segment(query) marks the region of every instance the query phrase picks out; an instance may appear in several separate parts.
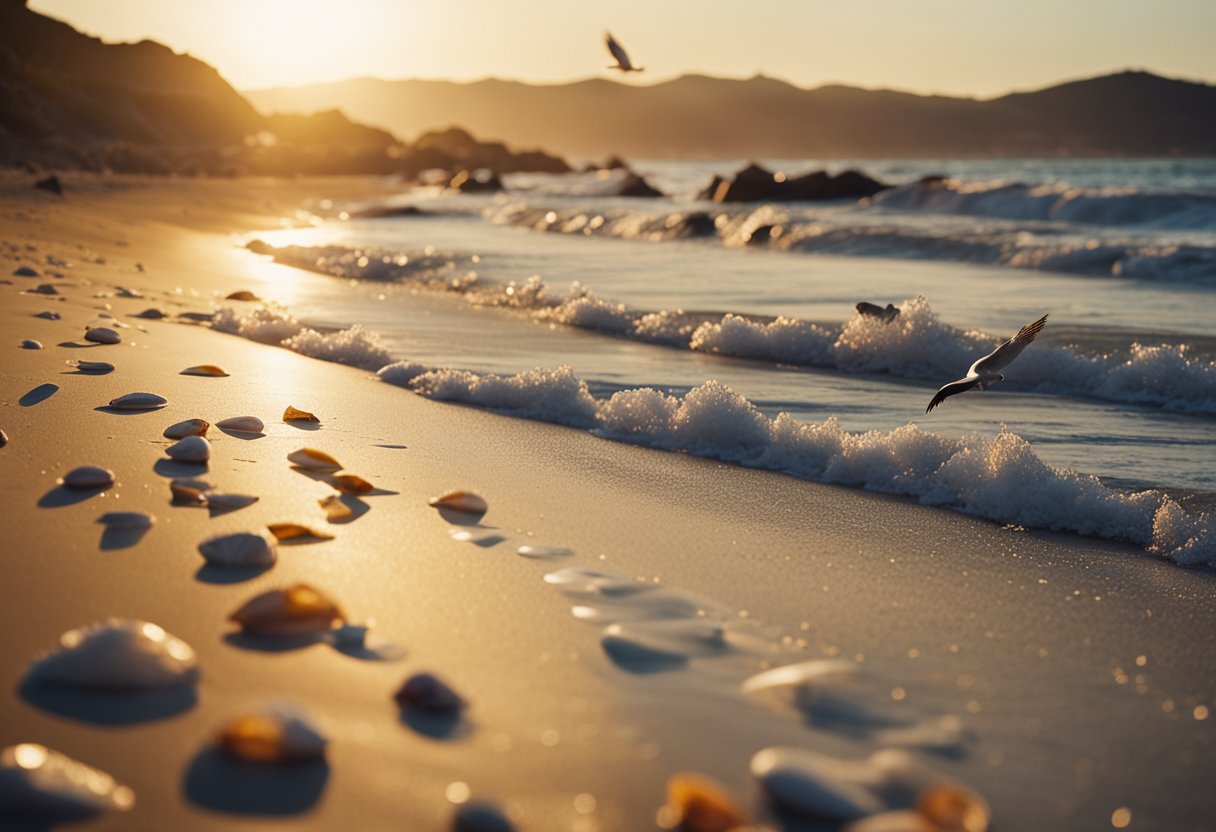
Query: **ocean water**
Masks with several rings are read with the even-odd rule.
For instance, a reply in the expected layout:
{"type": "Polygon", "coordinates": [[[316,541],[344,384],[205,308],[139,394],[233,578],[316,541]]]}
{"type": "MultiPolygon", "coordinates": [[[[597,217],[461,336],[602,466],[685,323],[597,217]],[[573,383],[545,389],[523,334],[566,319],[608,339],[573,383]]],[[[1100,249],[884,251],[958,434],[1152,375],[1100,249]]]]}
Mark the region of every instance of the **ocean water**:
{"type": "MultiPolygon", "coordinates": [[[[250,234],[248,255],[329,275],[320,281],[274,265],[278,309],[221,311],[217,327],[364,368],[423,395],[595,431],[603,437],[911,497],[1003,523],[1119,538],[1186,564],[1216,561],[1216,212],[1216,160],[951,162],[946,160],[827,163],[831,170],[854,166],[899,186],[863,203],[714,205],[694,198],[714,174],[730,174],[743,162],[636,162],[635,168],[671,196],[631,200],[612,196],[621,174],[515,175],[501,194],[473,196],[416,188],[387,203],[418,206],[423,215],[351,220],[365,205],[306,205],[286,228],[250,234]],[[1048,327],[990,390],[954,397],[929,414],[924,409],[938,387],[964,374],[971,362],[1044,313],[1048,327]],[[902,308],[890,323],[854,313],[862,300],[902,308]],[[917,181],[928,174],[948,177],[930,186],[917,181]]],[[[765,162],[792,175],[821,166],[805,160],[765,162]]]]}

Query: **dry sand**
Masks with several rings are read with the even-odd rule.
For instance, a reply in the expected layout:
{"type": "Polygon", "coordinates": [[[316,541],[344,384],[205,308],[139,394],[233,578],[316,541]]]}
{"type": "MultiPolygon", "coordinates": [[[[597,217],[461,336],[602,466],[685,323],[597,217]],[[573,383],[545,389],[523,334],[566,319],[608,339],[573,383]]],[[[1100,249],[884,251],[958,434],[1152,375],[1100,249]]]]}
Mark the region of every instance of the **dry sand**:
{"type": "Polygon", "coordinates": [[[995,829],[1109,830],[1115,809],[1131,808],[1133,829],[1205,829],[1216,811],[1208,781],[1216,753],[1216,699],[1213,574],[1160,563],[1136,549],[1063,535],[1020,532],[899,500],[609,442],[581,432],[429,401],[350,369],[191,326],[129,317],[148,306],[209,312],[225,293],[244,288],[273,299],[293,281],[328,279],[261,262],[232,244],[233,233],[277,226],[305,197],[374,194],[389,186],[371,181],[118,181],[81,178],[59,199],[13,179],[0,186],[4,303],[0,305],[0,426],[10,439],[0,454],[5,543],[0,614],[0,745],[38,741],[105,770],[136,790],[136,810],[82,824],[84,829],[447,829],[452,782],[502,806],[527,830],[651,829],[670,773],[687,769],[717,776],[774,827],[747,766],[752,753],[769,745],[793,745],[859,758],[877,742],[749,701],[737,687],[750,671],[797,659],[859,656],[898,715],[959,715],[971,737],[954,756],[920,755],[928,764],[970,782],[992,802],[995,829]],[[757,651],[701,659],[655,673],[616,663],[601,648],[599,626],[572,617],[570,600],[541,577],[572,565],[658,582],[724,604],[757,651]],[[27,664],[67,630],[111,615],[155,621],[197,649],[202,673],[196,693],[132,715],[20,690],[27,664]],[[334,541],[283,547],[273,569],[238,582],[205,570],[195,545],[209,535],[293,519],[326,525],[317,501],[332,489],[289,468],[286,455],[303,445],[323,449],[388,493],[365,497],[366,513],[333,528],[334,541]],[[229,637],[228,614],[255,592],[299,581],[321,588],[405,655],[385,662],[347,655],[324,644],[279,651],[252,649],[229,637]],[[207,747],[217,726],[247,706],[285,697],[307,708],[331,737],[327,766],[250,776],[217,760],[207,747]],[[203,477],[223,490],[259,495],[256,505],[218,516],[169,504],[169,479],[191,470],[167,462],[162,429],[184,418],[220,419],[247,413],[267,422],[265,437],[245,440],[212,429],[213,459],[203,477]],[[424,668],[446,676],[472,703],[463,722],[443,729],[404,722],[390,696],[407,674],[424,668]],[[482,545],[457,541],[426,499],[453,487],[473,488],[489,500],[482,545]],[[96,518],[115,509],[151,512],[158,523],[133,545],[107,549],[96,518]],[[108,492],[64,503],[56,478],[83,463],[113,468],[118,484],[108,492]],[[129,328],[121,345],[79,347],[81,333],[106,303],[129,328]],[[152,391],[170,400],[164,410],[124,415],[98,410],[118,394],[152,391]],[[570,556],[538,561],[514,553],[526,542],[570,547],[570,556]],[[103,377],[74,374],[66,359],[110,360],[118,369],[103,377]],[[288,404],[315,412],[322,424],[312,431],[279,421],[288,404]],[[182,377],[180,369],[205,362],[221,365],[230,378],[182,377]],[[146,299],[96,298],[116,285],[142,290],[146,299]],[[57,284],[64,300],[21,292],[43,282],[57,284]],[[22,263],[63,278],[8,276],[22,263]],[[62,313],[58,322],[32,317],[45,308],[62,313]],[[43,350],[20,350],[24,337],[42,341],[43,350]]]}

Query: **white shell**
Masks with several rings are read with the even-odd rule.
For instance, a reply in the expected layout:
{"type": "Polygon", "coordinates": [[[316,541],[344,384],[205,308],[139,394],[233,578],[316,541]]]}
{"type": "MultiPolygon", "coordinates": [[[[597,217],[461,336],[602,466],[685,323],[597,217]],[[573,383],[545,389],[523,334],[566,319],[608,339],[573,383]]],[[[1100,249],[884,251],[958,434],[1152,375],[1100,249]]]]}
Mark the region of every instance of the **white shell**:
{"type": "Polygon", "coordinates": [[[32,339],[24,339],[21,343],[21,349],[39,350],[43,349],[43,345],[39,341],[32,339]]]}
{"type": "Polygon", "coordinates": [[[881,784],[882,772],[867,761],[842,760],[800,748],[771,747],[762,750],[753,756],[750,767],[771,802],[776,806],[803,816],[836,820],[853,820],[883,811],[886,807],[872,790],[881,784]]]}
{"type": "Polygon", "coordinates": [[[165,453],[171,458],[177,461],[191,463],[206,464],[210,458],[211,448],[207,439],[198,435],[190,435],[165,449],[165,453]]]}
{"type": "Polygon", "coordinates": [[[216,536],[205,541],[198,546],[199,551],[209,563],[220,566],[243,567],[264,567],[272,565],[277,560],[277,540],[268,532],[247,532],[216,536]]]}
{"type": "Polygon", "coordinates": [[[469,491],[455,490],[438,497],[431,498],[428,502],[431,507],[453,510],[473,514],[484,514],[488,509],[488,502],[479,495],[469,491]]]}
{"type": "Polygon", "coordinates": [[[108,774],[39,744],[23,743],[0,750],[0,816],[9,816],[70,819],[109,810],[128,811],[134,807],[135,794],[129,787],[119,784],[108,774]]]}
{"type": "Polygon", "coordinates": [[[197,660],[193,648],[155,624],[130,619],[111,619],[69,631],[61,636],[59,649],[37,659],[29,670],[29,678],[36,681],[95,688],[120,689],[138,689],[161,688],[194,682],[198,675],[197,660]]]}
{"type": "Polygon", "coordinates": [[[145,392],[132,392],[124,395],[110,401],[108,406],[113,409],[126,410],[148,410],[164,407],[167,403],[167,399],[159,395],[145,392]]]}
{"type": "Polygon", "coordinates": [[[116,331],[106,327],[95,327],[87,330],[84,336],[85,340],[102,344],[117,344],[121,342],[121,335],[116,331]]]}
{"type": "Polygon", "coordinates": [[[337,460],[325,453],[311,448],[304,448],[291,452],[286,458],[297,467],[311,470],[335,472],[342,469],[342,465],[337,460]]]}
{"type": "Polygon", "coordinates": [[[97,521],[111,529],[132,529],[147,528],[153,525],[155,521],[154,516],[139,512],[112,512],[102,515],[97,521]]]}
{"type": "Polygon", "coordinates": [[[573,554],[573,550],[565,547],[561,547],[525,544],[517,547],[517,554],[525,557],[536,558],[553,558],[567,556],[573,554]]]}
{"type": "Polygon", "coordinates": [[[225,419],[216,423],[216,426],[222,429],[239,432],[252,433],[262,433],[264,429],[264,423],[259,418],[252,416],[240,416],[225,419]]]}
{"type": "Polygon", "coordinates": [[[108,487],[114,484],[115,480],[114,473],[108,469],[95,466],[82,466],[74,469],[66,474],[63,478],[63,486],[72,489],[87,489],[108,487]]]}
{"type": "Polygon", "coordinates": [[[209,423],[202,419],[190,419],[172,425],[163,432],[163,436],[167,438],[180,439],[190,436],[204,436],[210,426],[209,423]]]}
{"type": "Polygon", "coordinates": [[[83,373],[103,374],[111,372],[115,369],[113,364],[106,362],[97,362],[68,360],[66,364],[74,367],[83,373]]]}

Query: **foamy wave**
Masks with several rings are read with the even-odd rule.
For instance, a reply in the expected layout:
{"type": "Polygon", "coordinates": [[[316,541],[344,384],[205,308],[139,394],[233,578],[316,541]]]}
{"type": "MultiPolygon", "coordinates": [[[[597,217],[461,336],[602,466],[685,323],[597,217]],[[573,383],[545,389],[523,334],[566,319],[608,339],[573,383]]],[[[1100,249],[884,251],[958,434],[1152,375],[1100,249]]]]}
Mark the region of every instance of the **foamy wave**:
{"type": "Polygon", "coordinates": [[[494,222],[542,231],[653,241],[713,236],[728,246],[763,246],[778,250],[849,256],[943,260],[1090,275],[1156,280],[1196,281],[1216,279],[1216,246],[1185,240],[1167,242],[1137,234],[1105,232],[1098,237],[1082,228],[1029,226],[1010,220],[981,224],[965,222],[933,223],[898,217],[899,212],[869,209],[807,208],[785,205],[763,205],[749,210],[732,207],[711,211],[669,211],[617,209],[590,211],[584,208],[556,209],[516,203],[488,208],[485,216],[494,222]]]}
{"type": "Polygon", "coordinates": [[[1088,225],[1141,226],[1164,229],[1216,230],[1216,196],[1178,193],[1147,193],[1134,188],[1082,188],[1060,185],[1028,185],[1017,183],[980,183],[961,180],[929,180],[891,189],[874,196],[872,204],[883,209],[1040,221],[1054,221],[1088,225]]]}
{"type": "Polygon", "coordinates": [[[218,331],[233,334],[262,343],[280,346],[308,356],[372,370],[382,367],[392,359],[376,333],[365,330],[359,325],[338,332],[322,333],[305,327],[283,308],[268,305],[246,312],[230,307],[224,307],[217,311],[212,321],[212,328],[218,331]]]}
{"type": "MultiPolygon", "coordinates": [[[[510,309],[540,320],[591,330],[625,338],[727,356],[855,373],[882,373],[940,383],[958,377],[975,359],[996,347],[1005,338],[959,329],[942,322],[922,295],[903,303],[901,314],[892,322],[856,314],[839,329],[787,317],[764,321],[728,313],[720,316],[688,315],[681,310],[643,311],[601,297],[576,281],[565,291],[553,289],[538,276],[504,285],[487,283],[459,264],[473,262],[452,254],[395,255],[374,251],[293,247],[286,249],[263,249],[278,259],[355,280],[371,274],[427,290],[459,294],[472,304],[510,309]]],[[[1216,414],[1216,363],[1179,345],[1135,345],[1126,352],[1091,357],[1062,346],[1038,345],[1024,353],[1006,374],[1005,388],[1154,406],[1177,412],[1216,414]]],[[[276,344],[303,328],[285,313],[262,309],[234,324],[236,313],[225,309],[215,328],[243,326],[259,334],[246,336],[276,344]]]]}
{"type": "Polygon", "coordinates": [[[848,433],[832,418],[820,424],[801,423],[785,413],[771,420],[743,397],[713,380],[677,398],[649,388],[622,391],[605,400],[597,400],[569,368],[538,369],[507,377],[450,370],[423,372],[417,364],[403,363],[383,367],[378,376],[430,398],[467,403],[518,416],[589,429],[602,436],[664,450],[683,452],[812,480],[913,497],[921,502],[1000,522],[1129,542],[1183,564],[1216,563],[1216,522],[1208,514],[1192,515],[1160,491],[1125,493],[1107,488],[1095,477],[1047,465],[1036,456],[1027,441],[1003,429],[994,437],[945,438],[910,424],[889,432],[848,433]]]}

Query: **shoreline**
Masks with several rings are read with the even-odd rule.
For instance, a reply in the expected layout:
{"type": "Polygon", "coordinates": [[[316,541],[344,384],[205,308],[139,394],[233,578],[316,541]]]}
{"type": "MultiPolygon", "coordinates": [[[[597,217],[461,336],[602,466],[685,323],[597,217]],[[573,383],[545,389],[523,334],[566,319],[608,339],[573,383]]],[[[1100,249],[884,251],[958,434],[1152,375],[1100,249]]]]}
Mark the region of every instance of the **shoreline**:
{"type": "Polygon", "coordinates": [[[767,818],[746,767],[751,753],[767,745],[792,744],[853,757],[868,753],[873,743],[817,730],[743,699],[740,673],[782,660],[859,655],[877,677],[908,692],[907,713],[960,715],[973,738],[958,759],[922,755],[931,765],[971,784],[988,798],[1000,828],[1109,829],[1110,812],[1127,805],[1144,828],[1191,829],[1216,807],[1203,788],[1215,720],[1194,717],[1198,707],[1212,707],[1216,648],[1201,630],[1216,593],[1209,571],[1180,569],[1125,546],[1052,533],[1020,532],[895,498],[609,441],[576,430],[434,402],[367,379],[367,373],[195,328],[125,317],[178,296],[187,308],[234,289],[261,289],[263,276],[224,250],[227,235],[284,215],[321,187],[377,190],[377,181],[128,183],[94,190],[69,179],[66,201],[0,188],[5,240],[82,262],[66,272],[60,322],[28,317],[50,302],[4,286],[17,300],[0,313],[8,339],[38,338],[43,351],[12,351],[2,378],[4,496],[15,517],[4,619],[2,742],[38,741],[107,771],[137,791],[136,813],[99,819],[80,828],[253,828],[260,817],[210,803],[189,781],[208,736],[235,709],[289,693],[331,730],[330,767],[313,804],[286,817],[298,828],[445,828],[448,784],[458,782],[514,811],[521,828],[648,829],[669,773],[692,768],[719,778],[767,818]],[[66,630],[116,613],[152,620],[196,647],[203,668],[197,703],[180,714],[120,728],[50,711],[17,695],[26,664],[66,630]],[[682,670],[642,675],[619,667],[602,651],[598,627],[570,616],[570,599],[542,581],[544,574],[568,567],[602,570],[693,593],[749,618],[774,651],[692,661],[682,670]],[[277,565],[252,580],[217,585],[199,579],[195,544],[206,535],[289,519],[324,522],[315,501],[328,487],[289,470],[284,456],[301,445],[321,448],[390,493],[366,497],[367,510],[322,544],[282,547],[277,565]],[[319,645],[272,655],[225,642],[226,614],[255,592],[297,580],[314,583],[407,652],[400,662],[363,662],[319,645]],[[249,442],[217,433],[207,479],[260,502],[221,516],[169,505],[161,429],[196,415],[214,421],[249,412],[267,422],[267,437],[249,442]],[[458,681],[472,703],[467,729],[449,738],[428,737],[399,722],[389,696],[401,677],[428,668],[458,681]],[[490,501],[485,530],[506,539],[484,546],[454,540],[426,498],[456,487],[472,487],[490,501]],[[71,505],[40,509],[37,502],[67,468],[92,462],[119,472],[118,488],[71,505]],[[155,513],[158,524],[131,548],[98,552],[96,515],[116,505],[155,513]],[[134,327],[123,345],[75,350],[61,348],[101,301],[134,327]],[[112,397],[143,388],[170,398],[165,411],[127,416],[93,412],[112,397]],[[107,377],[62,376],[64,360],[88,352],[118,365],[107,377]],[[322,415],[320,430],[304,432],[277,419],[288,403],[322,415]],[[523,542],[569,547],[574,555],[537,562],[514,554],[523,542]],[[181,367],[216,362],[232,374],[219,380],[178,376],[181,367]],[[91,297],[114,282],[146,291],[144,300],[91,297]],[[143,222],[177,200],[189,200],[188,213],[143,222]],[[23,407],[20,398],[50,382],[52,395],[23,407]],[[595,812],[576,812],[574,797],[593,794],[595,812]],[[1036,807],[1023,798],[1033,792],[1051,797],[1036,807]],[[1115,667],[1145,683],[1119,683],[1115,667]],[[235,208],[258,193],[257,211],[235,208]]]}

